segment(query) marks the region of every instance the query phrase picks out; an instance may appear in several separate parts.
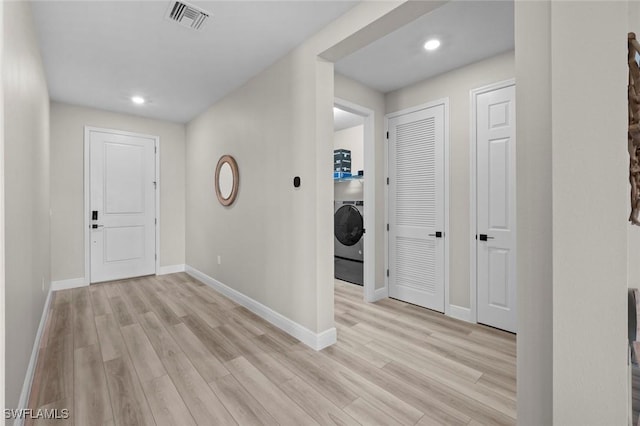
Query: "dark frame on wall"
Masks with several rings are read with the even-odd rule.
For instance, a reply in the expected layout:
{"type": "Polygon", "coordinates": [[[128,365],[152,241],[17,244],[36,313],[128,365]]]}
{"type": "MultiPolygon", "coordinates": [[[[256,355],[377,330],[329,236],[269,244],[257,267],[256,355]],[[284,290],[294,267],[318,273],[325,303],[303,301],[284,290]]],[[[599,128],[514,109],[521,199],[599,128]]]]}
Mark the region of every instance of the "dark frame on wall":
{"type": "Polygon", "coordinates": [[[233,157],[229,155],[223,155],[219,160],[216,166],[215,173],[215,181],[214,183],[216,195],[219,202],[224,206],[230,206],[235,200],[238,194],[239,182],[239,172],[237,163],[233,157]],[[232,188],[230,194],[225,198],[221,192],[220,183],[220,173],[224,164],[228,164],[231,169],[233,182],[232,183],[232,188]]]}

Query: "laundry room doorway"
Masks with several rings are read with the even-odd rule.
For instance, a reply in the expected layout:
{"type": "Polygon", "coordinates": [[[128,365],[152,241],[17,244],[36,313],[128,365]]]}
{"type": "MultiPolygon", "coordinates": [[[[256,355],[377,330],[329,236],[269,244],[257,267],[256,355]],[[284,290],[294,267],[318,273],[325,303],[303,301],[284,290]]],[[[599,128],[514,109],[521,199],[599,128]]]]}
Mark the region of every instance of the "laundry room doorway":
{"type": "Polygon", "coordinates": [[[336,279],[363,286],[365,301],[374,301],[375,281],[375,189],[372,179],[374,175],[374,111],[345,100],[335,98],[334,106],[334,165],[333,169],[334,183],[334,263],[336,279]]]}

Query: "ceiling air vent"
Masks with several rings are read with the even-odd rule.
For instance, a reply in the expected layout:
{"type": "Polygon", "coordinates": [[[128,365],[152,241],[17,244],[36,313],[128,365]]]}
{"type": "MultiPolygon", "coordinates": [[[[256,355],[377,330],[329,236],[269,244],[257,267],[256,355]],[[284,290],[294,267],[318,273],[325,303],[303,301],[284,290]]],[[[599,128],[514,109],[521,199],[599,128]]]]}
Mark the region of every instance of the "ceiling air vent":
{"type": "Polygon", "coordinates": [[[171,3],[166,15],[166,18],[170,20],[178,23],[183,26],[197,30],[200,30],[203,26],[204,22],[209,18],[210,13],[196,7],[185,2],[175,1],[171,3]]]}

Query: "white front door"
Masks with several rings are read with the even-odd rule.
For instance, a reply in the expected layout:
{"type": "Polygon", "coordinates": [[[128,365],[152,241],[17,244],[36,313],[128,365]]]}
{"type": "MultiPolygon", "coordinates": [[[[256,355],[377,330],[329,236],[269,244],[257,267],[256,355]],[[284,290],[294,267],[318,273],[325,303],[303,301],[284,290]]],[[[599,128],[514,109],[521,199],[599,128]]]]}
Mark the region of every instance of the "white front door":
{"type": "Polygon", "coordinates": [[[390,118],[388,123],[389,135],[389,193],[389,296],[444,313],[444,277],[445,255],[444,233],[445,213],[445,104],[439,104],[432,107],[390,118]]]}
{"type": "Polygon", "coordinates": [[[477,231],[476,242],[477,264],[477,318],[478,322],[509,331],[516,332],[516,218],[515,194],[516,186],[515,177],[516,151],[515,128],[515,85],[509,86],[478,94],[476,100],[477,206],[477,231]]]}
{"type": "Polygon", "coordinates": [[[134,136],[112,132],[91,130],[89,134],[90,182],[90,279],[92,283],[154,274],[156,253],[155,232],[156,213],[155,192],[155,139],[151,137],[134,136]]]}

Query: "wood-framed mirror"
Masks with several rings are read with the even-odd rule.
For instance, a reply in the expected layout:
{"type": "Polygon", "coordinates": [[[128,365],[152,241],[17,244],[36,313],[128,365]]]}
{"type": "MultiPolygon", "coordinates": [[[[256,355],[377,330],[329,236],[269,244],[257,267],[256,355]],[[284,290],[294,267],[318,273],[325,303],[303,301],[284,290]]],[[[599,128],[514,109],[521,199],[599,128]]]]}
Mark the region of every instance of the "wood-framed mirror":
{"type": "Polygon", "coordinates": [[[237,196],[239,184],[239,173],[237,164],[234,158],[229,155],[223,155],[218,162],[215,171],[215,180],[214,185],[217,198],[220,203],[225,206],[230,206],[235,200],[237,196]]]}

